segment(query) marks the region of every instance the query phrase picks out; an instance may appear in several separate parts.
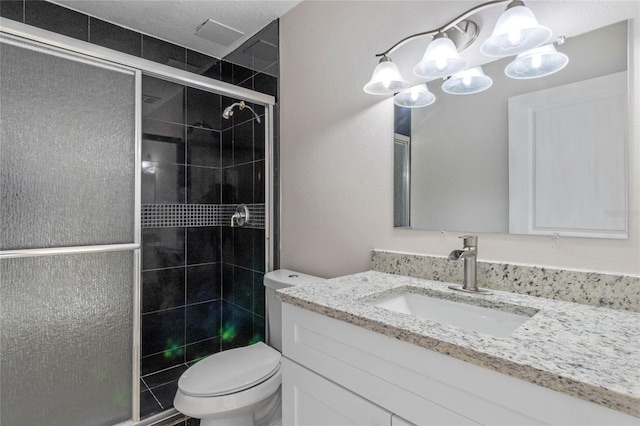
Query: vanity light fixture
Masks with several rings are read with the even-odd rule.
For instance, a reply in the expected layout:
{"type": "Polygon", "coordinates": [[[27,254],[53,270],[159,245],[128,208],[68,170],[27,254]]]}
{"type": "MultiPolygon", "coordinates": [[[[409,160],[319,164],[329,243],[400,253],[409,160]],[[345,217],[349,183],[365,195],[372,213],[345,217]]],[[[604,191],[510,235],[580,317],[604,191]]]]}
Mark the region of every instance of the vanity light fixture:
{"type": "Polygon", "coordinates": [[[493,82],[491,78],[484,74],[481,65],[455,74],[445,81],[442,85],[442,90],[447,93],[457,95],[461,95],[478,93],[488,89],[492,86],[493,82]]]}
{"type": "Polygon", "coordinates": [[[398,93],[394,96],[394,104],[402,107],[411,108],[416,108],[430,105],[435,102],[435,96],[428,89],[426,83],[423,83],[404,90],[398,93]]]}
{"type": "Polygon", "coordinates": [[[505,74],[509,77],[516,79],[531,79],[546,76],[561,70],[568,64],[569,58],[564,54],[557,51],[553,44],[548,44],[517,55],[516,59],[505,67],[505,74]]]}
{"type": "Polygon", "coordinates": [[[401,90],[406,89],[409,85],[408,81],[403,79],[397,67],[388,56],[383,55],[378,64],[374,70],[371,80],[364,86],[364,91],[369,94],[378,95],[385,95],[397,92],[401,90]]]}
{"type": "Polygon", "coordinates": [[[554,50],[553,45],[548,45],[558,56],[552,56],[549,47],[543,52],[534,54],[532,50],[548,42],[552,35],[551,30],[539,24],[531,10],[520,0],[494,0],[479,5],[465,12],[446,24],[436,29],[414,34],[404,38],[385,51],[375,55],[381,58],[373,73],[371,80],[364,87],[364,91],[369,94],[382,95],[397,93],[393,102],[400,106],[413,107],[430,105],[436,99],[423,84],[408,89],[409,83],[401,75],[396,65],[391,62],[390,55],[401,46],[414,39],[430,35],[433,39],[429,44],[422,59],[414,68],[414,75],[425,79],[452,76],[444,82],[442,89],[448,94],[472,94],[488,89],[492,84],[491,78],[485,75],[480,66],[464,71],[469,62],[458,54],[474,42],[479,32],[478,25],[469,18],[483,10],[498,5],[508,3],[505,12],[500,16],[491,36],[481,46],[481,53],[491,57],[518,56],[507,68],[506,73],[509,77],[521,79],[541,77],[562,69],[568,61],[567,56],[554,50]]]}

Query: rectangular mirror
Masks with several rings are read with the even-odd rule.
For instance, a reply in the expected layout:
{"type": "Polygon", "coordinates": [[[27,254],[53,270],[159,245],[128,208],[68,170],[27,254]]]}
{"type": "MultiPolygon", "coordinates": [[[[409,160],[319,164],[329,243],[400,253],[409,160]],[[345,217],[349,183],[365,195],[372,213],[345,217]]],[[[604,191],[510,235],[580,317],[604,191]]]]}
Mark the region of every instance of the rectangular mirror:
{"type": "Polygon", "coordinates": [[[440,87],[442,80],[427,82],[437,101],[430,106],[411,109],[395,107],[396,133],[394,139],[394,226],[425,230],[571,236],[620,239],[628,237],[628,21],[623,21],[567,39],[558,49],[569,57],[569,64],[562,70],[546,77],[528,80],[515,80],[505,76],[504,69],[514,58],[506,57],[483,65],[484,72],[494,80],[490,90],[471,95],[452,95],[444,93],[440,87]]]}

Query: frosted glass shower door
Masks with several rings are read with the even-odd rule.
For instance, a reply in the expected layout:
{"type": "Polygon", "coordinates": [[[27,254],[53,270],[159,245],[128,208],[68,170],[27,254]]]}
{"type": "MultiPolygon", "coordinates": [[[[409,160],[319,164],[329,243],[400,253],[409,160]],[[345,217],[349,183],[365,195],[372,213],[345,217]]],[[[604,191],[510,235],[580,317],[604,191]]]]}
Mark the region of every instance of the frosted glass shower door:
{"type": "Polygon", "coordinates": [[[135,224],[139,185],[136,181],[137,129],[138,102],[135,91],[141,77],[137,71],[3,35],[0,39],[0,310],[0,418],[3,426],[22,425],[109,425],[133,419],[134,368],[133,364],[135,300],[139,252],[139,227],[135,224]]]}

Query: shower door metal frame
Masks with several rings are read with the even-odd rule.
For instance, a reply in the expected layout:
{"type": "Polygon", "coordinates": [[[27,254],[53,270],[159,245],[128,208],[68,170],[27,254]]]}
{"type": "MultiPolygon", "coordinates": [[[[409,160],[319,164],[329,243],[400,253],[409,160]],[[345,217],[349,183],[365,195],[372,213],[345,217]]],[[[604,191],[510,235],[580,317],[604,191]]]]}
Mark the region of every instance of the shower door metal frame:
{"type": "Polygon", "coordinates": [[[141,171],[142,75],[147,75],[202,90],[231,97],[261,105],[265,108],[265,202],[265,272],[272,271],[274,254],[273,240],[273,177],[273,148],[274,126],[273,122],[275,97],[202,76],[79,40],[0,17],[0,32],[16,37],[43,44],[50,48],[54,48],[111,63],[134,70],[136,75],[136,103],[135,170],[136,176],[134,225],[135,243],[115,245],[4,251],[0,253],[0,258],[36,256],[48,254],[79,253],[109,250],[113,251],[134,250],[134,294],[133,343],[132,424],[138,426],[149,425],[177,414],[177,410],[172,409],[140,421],[140,334],[141,252],[141,171]]]}

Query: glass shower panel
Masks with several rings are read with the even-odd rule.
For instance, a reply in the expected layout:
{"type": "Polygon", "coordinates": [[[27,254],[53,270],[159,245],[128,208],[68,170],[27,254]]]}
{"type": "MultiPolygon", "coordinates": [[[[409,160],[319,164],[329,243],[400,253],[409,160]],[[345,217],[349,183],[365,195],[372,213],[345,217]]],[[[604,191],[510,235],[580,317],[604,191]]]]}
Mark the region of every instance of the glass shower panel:
{"type": "Polygon", "coordinates": [[[0,250],[128,243],[133,241],[134,228],[135,168],[135,77],[133,72],[24,43],[2,37],[0,131],[0,220],[3,227],[0,250]]]}
{"type": "Polygon", "coordinates": [[[112,425],[131,418],[132,384],[132,349],[133,252],[126,251],[5,259],[0,260],[0,307],[2,312],[0,382],[0,409],[3,425],[112,425]]]}
{"type": "Polygon", "coordinates": [[[137,138],[136,111],[140,107],[135,92],[139,72],[2,34],[0,65],[0,300],[0,417],[3,425],[113,425],[136,417],[133,392],[138,390],[134,354],[135,296],[138,270],[139,238],[136,223],[136,144],[137,138]]]}

